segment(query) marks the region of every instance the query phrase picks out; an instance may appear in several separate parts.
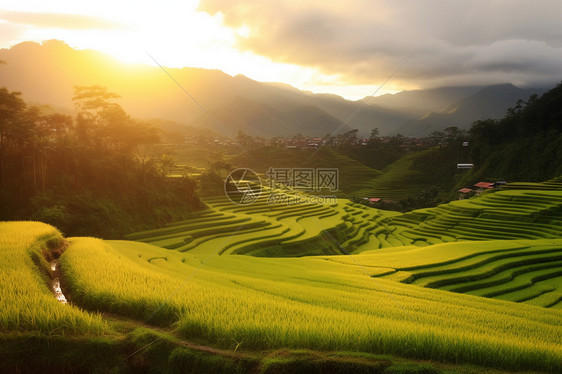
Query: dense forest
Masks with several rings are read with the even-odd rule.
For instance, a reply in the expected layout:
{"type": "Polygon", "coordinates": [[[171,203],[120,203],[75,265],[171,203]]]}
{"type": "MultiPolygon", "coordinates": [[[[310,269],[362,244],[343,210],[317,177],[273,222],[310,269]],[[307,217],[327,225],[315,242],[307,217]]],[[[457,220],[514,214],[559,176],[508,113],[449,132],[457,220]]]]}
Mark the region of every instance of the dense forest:
{"type": "Polygon", "coordinates": [[[158,130],[130,117],[115,100],[120,97],[101,86],[76,87],[73,100],[77,114],[75,118],[60,113],[44,113],[36,107],[26,105],[19,92],[11,92],[5,88],[0,89],[0,220],[32,219],[54,224],[68,235],[97,235],[105,237],[118,237],[127,232],[154,226],[183,217],[202,206],[196,194],[196,182],[187,176],[180,178],[165,178],[175,163],[169,154],[156,152],[154,145],[160,140],[158,130]]]}
{"type": "Polygon", "coordinates": [[[504,179],[510,181],[543,181],[562,175],[562,83],[539,97],[533,94],[527,102],[519,100],[514,107],[509,109],[505,117],[499,120],[484,120],[475,122],[470,129],[471,156],[476,168],[468,176],[474,180],[483,178],[494,179],[504,179]]]}
{"type": "MultiPolygon", "coordinates": [[[[247,157],[242,154],[228,162],[215,155],[211,157],[211,165],[196,180],[187,174],[173,178],[166,177],[172,170],[177,174],[175,158],[158,145],[163,132],[151,124],[131,118],[116,101],[120,97],[101,86],[76,87],[74,97],[75,117],[28,105],[18,92],[0,89],[0,220],[31,219],[52,223],[68,235],[95,235],[107,238],[117,238],[128,232],[161,225],[172,220],[180,219],[204,207],[198,196],[198,185],[208,195],[222,192],[223,176],[221,172],[235,167],[257,167],[252,160],[261,165],[273,156],[277,163],[290,155],[281,146],[264,147],[266,140],[239,133],[237,141],[257,157],[247,157]]],[[[407,147],[412,151],[431,148],[432,152],[421,152],[413,158],[411,167],[421,172],[425,189],[417,196],[410,196],[385,208],[405,211],[433,205],[456,198],[456,190],[481,180],[544,181],[562,174],[562,83],[540,97],[533,95],[526,102],[520,101],[500,120],[487,119],[475,122],[468,133],[455,127],[435,132],[421,141],[421,149],[410,139],[407,147]],[[459,163],[474,163],[475,168],[467,172],[459,172],[455,165],[459,163]]],[[[369,139],[359,139],[356,129],[327,138],[327,146],[321,157],[323,164],[339,165],[338,155],[345,155],[375,169],[382,170],[405,154],[404,136],[380,138],[377,129],[373,130],[369,139]]],[[[229,149],[235,147],[231,144],[223,146],[229,149]]]]}

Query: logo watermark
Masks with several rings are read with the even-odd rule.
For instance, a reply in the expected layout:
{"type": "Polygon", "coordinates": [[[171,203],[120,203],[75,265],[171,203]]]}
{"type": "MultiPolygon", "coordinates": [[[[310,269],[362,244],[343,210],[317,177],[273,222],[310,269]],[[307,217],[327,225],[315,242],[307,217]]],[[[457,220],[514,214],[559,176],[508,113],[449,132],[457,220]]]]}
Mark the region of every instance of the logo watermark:
{"type": "Polygon", "coordinates": [[[268,204],[273,205],[290,205],[309,204],[313,204],[330,205],[337,204],[337,196],[311,195],[298,195],[282,193],[272,193],[267,200],[268,204]]]}
{"type": "Polygon", "coordinates": [[[262,184],[260,178],[253,170],[246,168],[241,168],[233,171],[229,174],[225,180],[224,188],[226,196],[234,203],[241,205],[250,204],[257,200],[261,194],[262,190],[262,184]]]}
{"type": "Polygon", "coordinates": [[[292,188],[301,191],[313,191],[318,192],[327,189],[333,192],[338,190],[339,186],[339,169],[335,168],[274,168],[270,167],[267,172],[267,180],[269,188],[292,188]]]}
{"type": "MultiPolygon", "coordinates": [[[[314,194],[305,194],[306,192],[337,191],[339,186],[339,170],[335,168],[270,168],[266,171],[267,179],[267,185],[271,192],[267,199],[267,204],[272,205],[322,204],[332,205],[337,203],[337,197],[314,194]]],[[[234,203],[240,205],[251,204],[259,198],[263,190],[263,186],[257,173],[247,168],[240,168],[230,172],[225,181],[224,188],[226,196],[234,203]]]]}

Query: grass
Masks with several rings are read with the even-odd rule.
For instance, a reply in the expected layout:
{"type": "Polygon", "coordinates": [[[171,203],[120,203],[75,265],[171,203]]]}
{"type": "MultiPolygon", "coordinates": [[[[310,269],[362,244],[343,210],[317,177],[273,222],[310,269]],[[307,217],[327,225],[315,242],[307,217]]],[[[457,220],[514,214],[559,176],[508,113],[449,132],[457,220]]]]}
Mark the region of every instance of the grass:
{"type": "Polygon", "coordinates": [[[119,365],[115,353],[118,345],[114,337],[110,337],[111,333],[107,323],[100,314],[86,311],[74,305],[64,305],[57,301],[50,288],[52,282],[49,261],[58,257],[65,243],[63,237],[54,227],[38,222],[0,222],[0,372],[70,372],[105,371],[119,365]]]}
{"type": "Polygon", "coordinates": [[[54,297],[50,289],[50,268],[46,259],[58,256],[57,251],[63,244],[63,236],[52,226],[37,222],[0,222],[0,284],[0,331],[4,333],[35,333],[43,335],[101,334],[106,330],[106,326],[100,316],[61,304],[54,297]]]}
{"type": "Polygon", "coordinates": [[[416,159],[427,155],[435,151],[429,148],[429,150],[407,153],[399,159],[385,168],[381,174],[375,176],[364,185],[363,188],[358,189],[353,193],[358,197],[382,197],[382,198],[396,201],[411,196],[416,196],[432,182],[428,179],[427,174],[417,169],[414,165],[416,159]]]}
{"type": "Polygon", "coordinates": [[[130,234],[126,239],[132,239],[159,246],[200,255],[213,253],[217,247],[227,241],[228,246],[223,248],[219,254],[247,254],[257,256],[294,256],[342,253],[342,247],[334,243],[343,243],[344,252],[361,251],[370,241],[371,245],[379,234],[385,237],[382,242],[378,241],[380,247],[413,242],[405,237],[392,235],[383,220],[395,216],[399,213],[366,208],[362,205],[352,203],[346,199],[338,199],[335,204],[316,204],[309,201],[307,196],[295,191],[282,191],[265,189],[257,201],[246,206],[235,205],[224,197],[209,198],[205,200],[210,209],[202,217],[159,229],[130,234]],[[284,196],[297,202],[291,204],[268,204],[271,195],[284,196]],[[247,230],[240,222],[251,222],[256,225],[256,230],[247,230]],[[371,232],[379,226],[383,231],[371,232]],[[204,226],[210,229],[200,229],[204,226]]]}
{"type": "Polygon", "coordinates": [[[17,338],[22,332],[39,336],[33,344],[54,344],[59,350],[73,352],[67,342],[89,336],[76,345],[107,356],[114,370],[189,372],[213,371],[218,372],[449,372],[445,365],[454,365],[450,372],[475,372],[461,365],[475,365],[496,370],[562,372],[562,192],[553,188],[511,189],[404,214],[377,210],[339,198],[334,204],[315,204],[296,191],[266,191],[251,205],[235,205],[225,198],[207,198],[207,210],[161,228],[131,234],[128,241],[106,241],[94,238],[63,238],[54,227],[38,223],[0,223],[0,264],[6,275],[0,278],[2,340],[12,363],[21,361],[24,341],[17,338]],[[60,261],[64,289],[73,302],[70,306],[57,303],[49,289],[48,259],[57,257],[68,243],[60,261]],[[291,205],[268,203],[272,192],[303,200],[291,205]]]}
{"type": "MultiPolygon", "coordinates": [[[[184,338],[201,339],[221,347],[228,347],[237,341],[246,349],[306,348],[391,354],[412,358],[493,366],[508,369],[560,370],[560,343],[562,315],[557,311],[531,306],[511,307],[511,303],[417,287],[381,278],[375,282],[364,274],[354,263],[341,263],[342,256],[287,258],[264,258],[244,256],[215,256],[200,269],[201,260],[186,253],[167,250],[143,243],[78,238],[72,240],[62,259],[65,271],[71,278],[72,295],[81,295],[77,302],[83,305],[116,312],[156,324],[173,325],[176,332],[184,338]],[[166,257],[166,261],[150,262],[153,257],[166,257]]],[[[358,262],[368,265],[375,254],[357,254],[358,262]]]]}
{"type": "Polygon", "coordinates": [[[375,177],[381,175],[381,172],[366,166],[360,162],[343,155],[339,154],[333,150],[324,147],[318,150],[300,149],[287,149],[275,147],[264,147],[264,148],[251,151],[250,154],[246,154],[236,157],[231,160],[235,165],[242,165],[251,169],[263,176],[262,180],[265,182],[267,178],[266,173],[269,168],[337,168],[339,172],[339,185],[340,195],[351,194],[358,190],[366,188],[370,185],[370,181],[375,177]]]}

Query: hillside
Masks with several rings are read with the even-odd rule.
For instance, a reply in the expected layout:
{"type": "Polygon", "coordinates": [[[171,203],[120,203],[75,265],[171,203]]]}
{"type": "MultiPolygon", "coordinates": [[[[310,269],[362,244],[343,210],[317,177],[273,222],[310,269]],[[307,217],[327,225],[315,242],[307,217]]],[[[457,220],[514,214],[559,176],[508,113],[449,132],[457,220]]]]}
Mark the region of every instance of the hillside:
{"type": "Polygon", "coordinates": [[[562,83],[540,96],[533,96],[526,101],[519,103],[509,110],[505,116],[498,120],[486,120],[475,123],[470,130],[471,157],[475,167],[466,176],[464,182],[476,181],[490,178],[498,180],[538,182],[559,176],[562,172],[562,83]]]}
{"type": "Polygon", "coordinates": [[[292,204],[283,204],[283,199],[270,200],[272,196],[283,192],[267,190],[252,204],[240,206],[232,204],[226,197],[209,198],[205,201],[212,211],[205,211],[200,220],[174,223],[165,228],[130,235],[126,238],[184,251],[195,251],[203,253],[217,246],[223,236],[228,235],[229,248],[228,253],[250,253],[262,256],[291,256],[309,254],[341,254],[342,248],[336,244],[341,243],[346,252],[361,252],[370,249],[414,245],[419,246],[468,240],[498,240],[556,238],[562,236],[562,230],[559,224],[562,210],[562,187],[558,181],[544,182],[556,190],[544,190],[539,183],[531,190],[509,190],[492,193],[474,199],[454,201],[434,208],[419,209],[404,214],[370,208],[342,199],[317,205],[305,195],[296,194],[292,204]],[[238,233],[240,222],[251,233],[259,230],[259,235],[253,234],[245,237],[245,232],[238,233]],[[190,230],[196,230],[195,237],[190,230]],[[211,231],[208,227],[217,227],[211,231]]]}
{"type": "Polygon", "coordinates": [[[416,113],[421,117],[433,112],[439,112],[453,103],[460,101],[472,95],[485,86],[459,86],[457,87],[441,87],[422,90],[407,90],[399,92],[395,94],[386,94],[372,98],[369,102],[373,105],[378,105],[390,108],[406,110],[410,110],[416,113]]]}
{"type": "Polygon", "coordinates": [[[540,184],[528,185],[406,214],[386,212],[340,200],[332,204],[320,204],[305,200],[291,205],[267,202],[274,191],[267,191],[256,203],[241,207],[221,198],[207,199],[208,210],[162,228],[129,235],[130,241],[108,241],[92,238],[63,238],[57,230],[45,224],[26,222],[0,222],[1,263],[6,267],[0,277],[3,308],[0,317],[1,370],[82,370],[87,367],[101,371],[238,372],[275,373],[279,372],[474,373],[530,370],[555,373],[561,371],[560,338],[562,331],[561,253],[562,186],[556,180],[540,184]],[[59,280],[70,305],[60,304],[48,289],[59,280]],[[23,359],[23,343],[36,353],[23,359]],[[17,294],[19,302],[9,302],[17,294]]]}
{"type": "Polygon", "coordinates": [[[471,95],[460,100],[450,105],[439,111],[429,113],[418,120],[413,120],[409,121],[402,126],[397,131],[407,136],[425,136],[430,134],[434,131],[442,131],[448,127],[457,127],[460,129],[469,129],[470,125],[476,121],[490,118],[495,119],[502,118],[506,113],[507,109],[515,105],[518,100],[527,100],[531,95],[544,93],[546,89],[528,88],[519,88],[511,84],[486,86],[471,95]]]}
{"type": "Polygon", "coordinates": [[[74,50],[62,42],[53,40],[42,43],[25,42],[0,51],[0,60],[7,62],[0,66],[0,80],[10,90],[23,92],[23,99],[34,104],[46,104],[61,112],[72,112],[73,86],[101,85],[121,95],[123,108],[137,118],[145,119],[159,118],[209,130],[225,135],[222,126],[235,134],[239,129],[261,136],[277,135],[290,136],[299,133],[322,136],[345,123],[342,132],[357,128],[361,136],[368,136],[373,128],[378,128],[382,136],[400,133],[406,135],[422,135],[453,125],[465,128],[475,120],[498,117],[519,98],[526,99],[533,90],[520,89],[507,85],[484,88],[475,93],[479,86],[451,87],[412,91],[372,98],[366,106],[364,100],[350,101],[335,95],[313,94],[282,84],[258,82],[243,76],[230,76],[220,71],[194,68],[167,68],[173,79],[160,68],[146,65],[129,65],[121,63],[102,53],[90,50],[74,50]],[[222,127],[211,121],[201,108],[183,91],[182,87],[202,105],[220,120],[222,127]]]}
{"type": "Polygon", "coordinates": [[[382,174],[377,169],[370,168],[359,162],[346,156],[341,155],[327,147],[321,148],[317,150],[313,149],[288,149],[276,147],[263,147],[234,157],[230,160],[235,166],[249,168],[262,175],[263,177],[262,183],[267,184],[267,171],[271,168],[334,168],[338,170],[339,180],[339,189],[340,193],[350,194],[359,189],[366,188],[369,184],[371,179],[382,174]]]}
{"type": "MultiPolygon", "coordinates": [[[[123,107],[135,117],[143,119],[160,118],[209,129],[222,133],[222,129],[211,123],[199,106],[160,68],[146,65],[125,65],[99,52],[88,50],[74,50],[62,42],[52,40],[43,43],[25,42],[0,51],[0,59],[8,63],[0,67],[0,79],[8,89],[23,92],[25,100],[68,110],[72,108],[71,98],[74,86],[102,85],[121,95],[123,107]]],[[[253,135],[279,134],[289,136],[299,132],[323,136],[360,109],[360,113],[349,122],[349,128],[358,128],[367,136],[373,127],[379,127],[382,134],[392,132],[394,127],[413,117],[409,114],[389,109],[374,107],[363,108],[362,102],[349,101],[334,95],[316,95],[283,85],[257,82],[243,76],[230,76],[220,71],[191,68],[171,68],[167,71],[201,104],[220,118],[223,126],[236,133],[237,129],[251,130],[253,135]]]]}
{"type": "Polygon", "coordinates": [[[376,175],[367,182],[363,188],[353,191],[353,195],[362,198],[379,197],[384,199],[397,201],[409,197],[413,197],[417,195],[425,189],[432,186],[435,186],[440,182],[435,180],[435,176],[427,174],[422,170],[416,166],[416,160],[422,159],[435,152],[435,150],[430,149],[425,151],[413,152],[404,155],[398,160],[388,166],[378,175],[376,175]]]}

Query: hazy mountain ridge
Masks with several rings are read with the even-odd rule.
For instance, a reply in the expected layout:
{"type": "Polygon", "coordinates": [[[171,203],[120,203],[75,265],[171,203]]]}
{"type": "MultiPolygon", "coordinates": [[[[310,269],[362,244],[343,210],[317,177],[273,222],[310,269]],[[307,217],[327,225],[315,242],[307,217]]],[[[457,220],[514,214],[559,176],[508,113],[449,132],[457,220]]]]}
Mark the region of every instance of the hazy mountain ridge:
{"type": "MultiPolygon", "coordinates": [[[[452,122],[448,116],[460,117],[463,123],[457,126],[465,128],[476,120],[504,114],[506,108],[515,104],[514,97],[526,99],[529,95],[511,95],[479,101],[469,97],[483,87],[448,87],[426,90],[404,91],[394,95],[384,95],[370,99],[367,105],[363,100],[350,101],[335,95],[302,91],[283,83],[261,83],[240,75],[233,77],[220,71],[196,68],[165,68],[172,78],[159,67],[123,64],[100,52],[89,50],[75,50],[62,42],[53,40],[42,43],[25,42],[0,51],[0,59],[8,63],[0,66],[0,82],[10,90],[21,91],[25,101],[49,105],[55,108],[72,108],[73,86],[102,85],[121,95],[120,103],[132,116],[143,119],[159,118],[224,133],[223,127],[235,134],[239,129],[253,135],[269,136],[274,135],[290,136],[296,134],[322,136],[339,128],[344,132],[357,127],[361,135],[368,136],[373,128],[379,128],[381,135],[389,135],[401,132],[406,135],[425,135],[452,122]],[[189,96],[193,97],[220,122],[220,127],[189,96]],[[438,112],[419,120],[422,116],[431,112],[434,108],[445,109],[453,114],[438,112]],[[486,109],[481,111],[471,109],[480,106],[486,109]]],[[[490,94],[504,95],[502,91],[490,94]]]]}
{"type": "Polygon", "coordinates": [[[511,84],[502,84],[483,87],[473,94],[456,102],[448,106],[440,112],[434,112],[430,113],[419,120],[410,120],[397,130],[406,136],[420,136],[427,135],[434,131],[441,131],[448,127],[455,126],[461,129],[469,129],[472,123],[477,120],[490,118],[495,119],[501,118],[505,115],[508,108],[515,106],[516,102],[520,99],[526,101],[533,94],[542,94],[548,90],[540,88],[519,88],[511,84]]]}
{"type": "Polygon", "coordinates": [[[441,87],[428,89],[406,90],[393,94],[387,94],[372,98],[369,102],[372,104],[397,109],[414,111],[425,115],[432,112],[438,112],[450,105],[477,92],[486,86],[452,86],[450,87],[441,87]]]}

